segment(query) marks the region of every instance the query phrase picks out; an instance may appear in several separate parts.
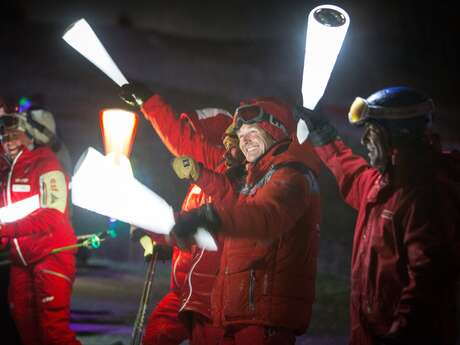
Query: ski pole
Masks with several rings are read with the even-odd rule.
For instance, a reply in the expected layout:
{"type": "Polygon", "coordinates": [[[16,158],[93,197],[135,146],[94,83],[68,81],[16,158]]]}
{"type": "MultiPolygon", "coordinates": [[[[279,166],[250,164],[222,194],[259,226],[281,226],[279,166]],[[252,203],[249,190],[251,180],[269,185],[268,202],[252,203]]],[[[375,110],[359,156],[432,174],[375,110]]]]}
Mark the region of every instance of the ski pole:
{"type": "Polygon", "coordinates": [[[153,246],[153,254],[148,263],[144,284],[140,301],[139,307],[133,327],[131,345],[140,345],[142,341],[143,332],[145,320],[145,316],[149,301],[151,292],[151,289],[156,269],[156,264],[158,256],[158,250],[156,245],[154,241],[153,246]]]}

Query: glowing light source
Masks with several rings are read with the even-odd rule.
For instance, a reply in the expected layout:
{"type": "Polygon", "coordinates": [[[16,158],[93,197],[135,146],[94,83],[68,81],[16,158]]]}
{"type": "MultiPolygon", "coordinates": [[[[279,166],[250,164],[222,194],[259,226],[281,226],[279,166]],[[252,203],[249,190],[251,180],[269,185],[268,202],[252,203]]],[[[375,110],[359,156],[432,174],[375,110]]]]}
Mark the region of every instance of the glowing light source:
{"type": "Polygon", "coordinates": [[[18,112],[21,113],[26,111],[30,108],[32,104],[31,100],[24,96],[23,96],[19,98],[18,103],[18,112]]]}
{"type": "Polygon", "coordinates": [[[37,194],[19,201],[8,205],[4,207],[0,208],[0,223],[10,223],[15,222],[25,217],[36,210],[40,208],[40,204],[39,195],[37,194]]]}
{"type": "Polygon", "coordinates": [[[174,217],[172,208],[159,196],[135,179],[130,173],[107,157],[90,147],[83,155],[77,164],[72,180],[72,201],[76,205],[100,214],[117,219],[144,229],[162,234],[168,234],[174,224],[174,217]]]}
{"type": "Polygon", "coordinates": [[[126,79],[110,56],[107,51],[85,19],[80,19],[69,26],[62,37],[66,42],[96,66],[118,85],[121,86],[128,83],[127,79],[126,79]]]}
{"type": "MultiPolygon", "coordinates": [[[[308,19],[305,49],[303,77],[302,82],[303,107],[313,110],[323,95],[344,40],[350,21],[348,13],[339,7],[332,5],[321,5],[314,8],[309,14],[308,19]]],[[[297,125],[297,138],[299,143],[303,143],[308,137],[309,133],[308,127],[304,121],[300,120],[297,125]]]]}
{"type": "Polygon", "coordinates": [[[104,147],[107,154],[113,153],[117,156],[121,154],[129,158],[136,131],[138,122],[135,113],[120,109],[106,109],[101,111],[100,116],[100,123],[102,135],[104,142],[104,147]]]}
{"type": "MultiPolygon", "coordinates": [[[[82,156],[77,163],[75,172],[72,178],[72,200],[75,205],[106,216],[117,219],[148,231],[160,234],[169,234],[175,222],[173,209],[165,200],[135,179],[132,174],[108,157],[103,155],[96,150],[90,147],[82,156]]],[[[196,242],[203,248],[216,251],[217,247],[211,235],[205,231],[200,231],[195,238],[196,242]]]]}
{"type": "Polygon", "coordinates": [[[302,87],[303,103],[304,107],[313,110],[323,95],[340,50],[349,25],[350,20],[348,14],[342,9],[336,6],[330,5],[322,5],[313,9],[308,16],[308,20],[305,51],[302,87]]]}

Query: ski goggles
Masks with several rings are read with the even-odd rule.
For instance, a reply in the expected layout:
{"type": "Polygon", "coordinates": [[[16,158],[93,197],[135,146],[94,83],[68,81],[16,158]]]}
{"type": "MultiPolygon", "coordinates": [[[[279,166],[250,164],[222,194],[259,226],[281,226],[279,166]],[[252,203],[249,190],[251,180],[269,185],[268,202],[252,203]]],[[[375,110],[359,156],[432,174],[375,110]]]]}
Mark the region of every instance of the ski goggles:
{"type": "Polygon", "coordinates": [[[264,111],[260,106],[254,105],[244,105],[237,108],[234,115],[234,122],[235,130],[238,130],[244,124],[254,124],[260,122],[267,122],[272,125],[280,129],[287,136],[289,136],[288,132],[286,128],[276,117],[271,114],[264,111]]]}
{"type": "Polygon", "coordinates": [[[426,115],[432,113],[434,110],[434,105],[431,99],[429,99],[421,103],[415,105],[400,107],[388,107],[371,105],[364,99],[358,96],[351,105],[348,115],[348,119],[351,124],[360,125],[370,118],[379,119],[397,120],[408,119],[426,115]]]}
{"type": "Polygon", "coordinates": [[[16,115],[17,114],[8,114],[0,116],[0,134],[3,134],[5,130],[20,130],[25,131],[24,122],[24,121],[21,117],[16,115]]]}
{"type": "Polygon", "coordinates": [[[25,132],[24,120],[20,117],[15,114],[13,115],[9,114],[0,116],[0,140],[3,142],[11,140],[15,140],[17,136],[17,133],[6,133],[6,131],[20,131],[25,132]]]}

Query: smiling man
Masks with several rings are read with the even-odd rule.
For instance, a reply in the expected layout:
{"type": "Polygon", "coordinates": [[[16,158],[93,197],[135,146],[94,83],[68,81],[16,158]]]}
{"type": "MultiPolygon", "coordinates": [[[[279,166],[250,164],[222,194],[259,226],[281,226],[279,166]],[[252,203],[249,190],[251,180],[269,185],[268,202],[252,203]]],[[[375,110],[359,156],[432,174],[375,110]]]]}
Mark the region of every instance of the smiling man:
{"type": "Polygon", "coordinates": [[[261,344],[266,345],[291,345],[295,343],[295,336],[306,331],[310,321],[315,292],[316,263],[318,251],[320,212],[320,204],[317,178],[319,163],[313,154],[305,155],[303,149],[289,137],[294,130],[291,108],[282,101],[272,98],[258,98],[245,102],[236,109],[233,123],[240,143],[240,147],[246,159],[246,173],[243,183],[235,182],[231,176],[219,175],[203,167],[195,183],[213,198],[214,202],[180,215],[172,232],[181,242],[188,243],[199,227],[205,227],[223,238],[222,254],[218,275],[212,294],[211,304],[214,323],[225,328],[225,336],[220,344],[231,345],[261,344]]]}

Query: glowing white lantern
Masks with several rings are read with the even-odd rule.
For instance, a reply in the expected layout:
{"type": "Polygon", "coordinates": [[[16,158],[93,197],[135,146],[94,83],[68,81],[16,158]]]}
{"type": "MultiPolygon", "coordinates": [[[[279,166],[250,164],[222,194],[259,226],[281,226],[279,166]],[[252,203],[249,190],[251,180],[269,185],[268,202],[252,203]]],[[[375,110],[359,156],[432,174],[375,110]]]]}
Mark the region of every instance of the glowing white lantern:
{"type": "Polygon", "coordinates": [[[64,33],[62,37],[66,42],[96,66],[118,85],[121,86],[128,83],[127,79],[126,79],[110,56],[107,51],[85,19],[80,19],[71,25],[64,33]]]}

